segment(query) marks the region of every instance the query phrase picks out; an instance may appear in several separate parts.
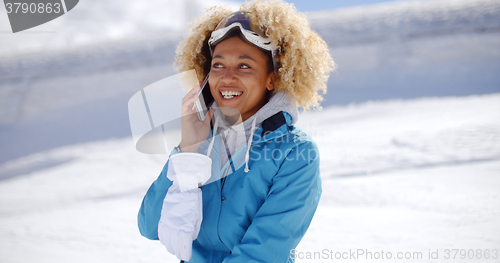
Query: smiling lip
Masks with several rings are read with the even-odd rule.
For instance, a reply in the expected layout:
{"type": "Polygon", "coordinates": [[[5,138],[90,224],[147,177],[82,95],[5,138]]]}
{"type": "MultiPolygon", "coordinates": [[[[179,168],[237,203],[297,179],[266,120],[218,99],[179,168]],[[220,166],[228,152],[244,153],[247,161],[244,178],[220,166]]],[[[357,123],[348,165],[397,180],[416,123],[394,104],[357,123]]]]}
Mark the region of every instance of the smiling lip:
{"type": "Polygon", "coordinates": [[[230,101],[238,99],[243,93],[242,91],[238,91],[233,89],[222,89],[218,91],[223,101],[230,101]]]}

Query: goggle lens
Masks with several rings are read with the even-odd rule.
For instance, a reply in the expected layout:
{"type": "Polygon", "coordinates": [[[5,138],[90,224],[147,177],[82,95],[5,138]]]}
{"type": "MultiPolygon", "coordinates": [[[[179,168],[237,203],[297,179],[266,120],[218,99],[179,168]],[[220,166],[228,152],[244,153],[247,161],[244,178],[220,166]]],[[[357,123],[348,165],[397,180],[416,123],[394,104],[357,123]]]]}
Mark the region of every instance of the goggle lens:
{"type": "Polygon", "coordinates": [[[215,30],[217,30],[229,26],[234,23],[240,23],[242,27],[246,30],[251,31],[261,36],[265,37],[259,29],[253,26],[252,25],[250,21],[250,12],[244,11],[238,11],[240,12],[236,12],[229,15],[221,21],[218,25],[215,30]]]}

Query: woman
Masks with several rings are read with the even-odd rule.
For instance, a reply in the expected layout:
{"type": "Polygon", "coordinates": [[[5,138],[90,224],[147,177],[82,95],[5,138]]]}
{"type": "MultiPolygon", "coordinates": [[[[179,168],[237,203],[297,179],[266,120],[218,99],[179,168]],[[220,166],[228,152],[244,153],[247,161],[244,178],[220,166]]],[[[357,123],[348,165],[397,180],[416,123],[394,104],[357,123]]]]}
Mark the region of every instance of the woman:
{"type": "Polygon", "coordinates": [[[176,62],[180,71],[195,69],[200,81],[209,74],[208,81],[215,102],[205,121],[200,121],[194,112],[193,107],[199,87],[190,91],[183,100],[182,141],[171,154],[163,170],[144,198],[138,217],[140,233],[150,239],[159,239],[166,248],[180,259],[191,262],[293,262],[290,251],[295,248],[307,230],[318,204],[321,193],[318,148],[310,137],[293,125],[298,119],[297,105],[306,109],[319,106],[320,91],[326,92],[326,80],[334,65],[324,41],[310,29],[306,19],[290,5],[279,1],[266,2],[252,1],[244,4],[237,13],[220,7],[214,7],[198,21],[188,37],[178,46],[176,62]]]}

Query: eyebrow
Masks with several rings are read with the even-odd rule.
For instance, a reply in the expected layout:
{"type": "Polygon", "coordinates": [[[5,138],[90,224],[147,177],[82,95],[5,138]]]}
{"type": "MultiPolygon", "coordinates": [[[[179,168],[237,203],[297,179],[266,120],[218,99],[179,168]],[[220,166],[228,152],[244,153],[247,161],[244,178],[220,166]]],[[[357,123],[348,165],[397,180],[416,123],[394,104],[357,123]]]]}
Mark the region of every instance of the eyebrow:
{"type": "Polygon", "coordinates": [[[247,55],[242,55],[244,56],[240,56],[239,59],[249,59],[255,61],[253,58],[247,55]]]}
{"type": "MultiPolygon", "coordinates": [[[[249,59],[254,61],[256,60],[251,57],[247,55],[241,55],[243,56],[239,56],[238,59],[249,59]]],[[[222,59],[225,58],[221,55],[216,55],[212,58],[218,58],[222,59]]]]}

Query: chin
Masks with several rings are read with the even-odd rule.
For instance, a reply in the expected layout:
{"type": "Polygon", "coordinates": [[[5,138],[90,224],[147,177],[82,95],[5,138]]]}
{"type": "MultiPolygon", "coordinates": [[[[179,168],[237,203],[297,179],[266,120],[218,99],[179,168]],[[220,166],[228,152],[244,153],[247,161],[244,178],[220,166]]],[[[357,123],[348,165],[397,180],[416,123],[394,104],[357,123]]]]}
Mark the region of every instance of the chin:
{"type": "Polygon", "coordinates": [[[241,115],[239,110],[231,107],[220,107],[222,113],[227,116],[239,116],[241,115]]]}
{"type": "Polygon", "coordinates": [[[219,107],[223,115],[226,116],[226,120],[231,122],[232,123],[241,122],[241,114],[239,110],[231,107],[219,107]]]}

